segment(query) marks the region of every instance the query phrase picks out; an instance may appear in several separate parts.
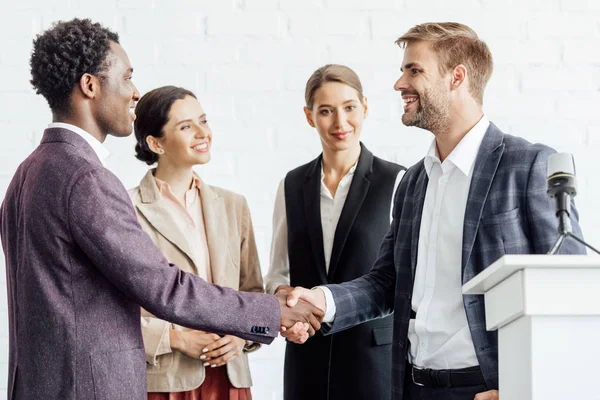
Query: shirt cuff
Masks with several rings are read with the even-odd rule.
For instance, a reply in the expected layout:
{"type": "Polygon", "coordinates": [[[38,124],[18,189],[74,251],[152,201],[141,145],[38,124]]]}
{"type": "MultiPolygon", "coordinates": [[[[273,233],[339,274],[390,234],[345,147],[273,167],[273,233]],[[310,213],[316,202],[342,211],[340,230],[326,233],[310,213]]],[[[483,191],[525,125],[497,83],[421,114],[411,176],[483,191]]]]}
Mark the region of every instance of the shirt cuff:
{"type": "Polygon", "coordinates": [[[332,293],[328,287],[322,286],[314,287],[313,290],[317,289],[321,289],[324,294],[326,302],[326,307],[325,314],[323,318],[323,323],[332,323],[334,320],[336,311],[336,307],[332,293]]]}
{"type": "Polygon", "coordinates": [[[244,352],[249,353],[254,351],[261,347],[260,343],[256,343],[252,341],[248,340],[246,340],[246,343],[243,350],[244,352]]]}
{"type": "Polygon", "coordinates": [[[167,323],[162,334],[161,340],[159,345],[157,349],[156,356],[164,355],[165,354],[172,353],[172,349],[170,343],[170,331],[172,328],[172,323],[167,323]]]}

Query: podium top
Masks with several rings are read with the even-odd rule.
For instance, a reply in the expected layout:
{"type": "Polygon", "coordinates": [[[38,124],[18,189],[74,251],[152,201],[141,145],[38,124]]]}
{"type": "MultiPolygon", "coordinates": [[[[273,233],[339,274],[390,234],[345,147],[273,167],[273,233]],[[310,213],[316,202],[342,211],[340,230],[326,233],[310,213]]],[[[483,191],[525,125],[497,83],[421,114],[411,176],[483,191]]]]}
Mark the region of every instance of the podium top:
{"type": "Polygon", "coordinates": [[[600,257],[585,255],[505,255],[462,286],[462,292],[469,295],[484,294],[499,283],[519,270],[530,269],[550,269],[573,268],[600,268],[600,257]]]}

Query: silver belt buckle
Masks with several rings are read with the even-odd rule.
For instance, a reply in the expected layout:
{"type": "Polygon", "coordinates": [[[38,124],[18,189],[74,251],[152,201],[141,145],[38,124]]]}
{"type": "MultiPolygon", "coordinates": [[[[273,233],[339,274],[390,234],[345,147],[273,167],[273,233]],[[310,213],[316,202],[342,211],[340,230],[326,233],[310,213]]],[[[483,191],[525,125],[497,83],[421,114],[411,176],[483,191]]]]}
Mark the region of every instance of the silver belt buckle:
{"type": "Polygon", "coordinates": [[[412,382],[416,385],[422,387],[426,386],[425,385],[416,381],[415,379],[414,372],[415,369],[419,370],[423,370],[419,368],[417,368],[411,364],[411,370],[412,382]]]}

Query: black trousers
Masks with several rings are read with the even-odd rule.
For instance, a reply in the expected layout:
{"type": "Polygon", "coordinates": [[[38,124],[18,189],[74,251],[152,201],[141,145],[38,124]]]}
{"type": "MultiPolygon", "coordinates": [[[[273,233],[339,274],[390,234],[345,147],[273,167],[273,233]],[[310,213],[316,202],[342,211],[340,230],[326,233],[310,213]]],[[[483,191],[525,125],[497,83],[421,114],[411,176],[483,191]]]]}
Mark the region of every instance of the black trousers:
{"type": "Polygon", "coordinates": [[[488,390],[485,385],[481,385],[460,387],[446,387],[442,388],[424,387],[414,384],[410,376],[405,379],[404,388],[404,393],[403,400],[473,400],[476,394],[487,391],[488,390]]]}

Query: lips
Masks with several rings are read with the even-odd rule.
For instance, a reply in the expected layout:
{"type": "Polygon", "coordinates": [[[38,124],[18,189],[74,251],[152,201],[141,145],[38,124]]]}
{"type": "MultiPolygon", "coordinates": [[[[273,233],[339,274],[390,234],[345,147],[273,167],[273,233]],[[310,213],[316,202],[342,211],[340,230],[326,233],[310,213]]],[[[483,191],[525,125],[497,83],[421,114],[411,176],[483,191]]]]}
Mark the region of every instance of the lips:
{"type": "Polygon", "coordinates": [[[339,132],[333,133],[331,135],[337,139],[340,140],[344,140],[348,138],[351,133],[351,131],[347,131],[343,132],[339,132]]]}
{"type": "Polygon", "coordinates": [[[191,147],[194,151],[199,152],[207,152],[209,149],[208,142],[202,142],[191,147]]]}
{"type": "Polygon", "coordinates": [[[404,102],[404,111],[406,112],[413,104],[416,105],[419,100],[419,96],[417,95],[403,95],[402,98],[404,102]]]}

